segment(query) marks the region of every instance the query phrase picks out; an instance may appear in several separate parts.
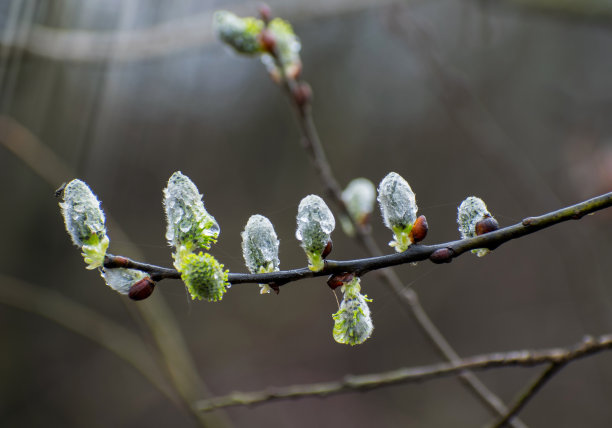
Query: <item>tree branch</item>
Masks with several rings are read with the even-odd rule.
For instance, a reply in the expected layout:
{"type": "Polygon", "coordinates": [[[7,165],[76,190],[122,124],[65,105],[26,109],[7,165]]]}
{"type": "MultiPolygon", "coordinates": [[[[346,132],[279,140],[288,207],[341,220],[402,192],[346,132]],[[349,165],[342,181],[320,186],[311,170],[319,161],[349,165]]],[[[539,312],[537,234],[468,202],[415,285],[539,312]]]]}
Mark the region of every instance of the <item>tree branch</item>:
{"type": "Polygon", "coordinates": [[[453,363],[445,363],[409,368],[402,368],[392,371],[362,375],[348,375],[338,381],[288,386],[251,392],[234,392],[230,394],[199,401],[195,408],[205,412],[224,407],[258,404],[281,400],[316,396],[321,397],[357,391],[370,390],[398,384],[421,382],[441,377],[459,374],[466,370],[482,370],[503,367],[530,367],[545,364],[551,365],[523,397],[519,408],[516,404],[507,416],[513,417],[540,386],[559,369],[552,370],[551,367],[560,367],[574,361],[612,348],[612,335],[605,335],[597,338],[587,337],[582,341],[571,347],[531,351],[527,350],[479,355],[463,359],[453,363]]]}
{"type": "MultiPolygon", "coordinates": [[[[318,272],[314,272],[304,268],[260,274],[229,273],[229,282],[233,284],[252,283],[273,283],[279,286],[302,279],[349,272],[362,276],[369,272],[393,266],[430,259],[433,263],[446,263],[468,251],[479,248],[485,248],[494,249],[507,242],[539,231],[565,221],[579,219],[586,215],[612,206],[612,192],[536,217],[527,217],[519,223],[473,238],[454,241],[433,245],[425,245],[417,244],[410,246],[406,252],[361,259],[342,261],[326,260],[324,269],[318,272]]],[[[104,264],[106,268],[122,267],[136,269],[149,273],[153,279],[157,281],[167,278],[180,279],[180,275],[175,269],[167,268],[135,261],[122,256],[108,254],[104,264]]]]}
{"type": "Polygon", "coordinates": [[[538,376],[518,398],[514,404],[510,408],[508,412],[498,421],[493,426],[493,428],[501,428],[512,421],[512,420],[536,394],[544,385],[550,379],[568,363],[568,361],[561,362],[553,362],[538,376]]]}

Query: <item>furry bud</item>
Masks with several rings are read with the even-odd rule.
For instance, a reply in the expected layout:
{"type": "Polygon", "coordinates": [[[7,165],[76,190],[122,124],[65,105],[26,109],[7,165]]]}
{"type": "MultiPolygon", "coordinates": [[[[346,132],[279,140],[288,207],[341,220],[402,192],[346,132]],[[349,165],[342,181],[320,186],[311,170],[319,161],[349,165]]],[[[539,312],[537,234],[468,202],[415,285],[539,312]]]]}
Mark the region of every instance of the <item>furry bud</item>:
{"type": "Polygon", "coordinates": [[[209,249],[212,243],[215,243],[220,232],[219,226],[214,218],[205,209],[202,197],[194,183],[186,176],[179,172],[175,172],[170,178],[167,186],[164,190],[164,203],[167,219],[167,228],[166,237],[170,245],[176,248],[183,246],[192,251],[199,248],[209,249]]]}
{"type": "Polygon", "coordinates": [[[64,218],[66,229],[70,235],[74,244],[82,249],[84,260],[88,264],[87,269],[94,269],[102,266],[109,243],[109,239],[106,233],[104,214],[100,207],[100,203],[87,184],[80,180],[74,179],[66,185],[63,192],[64,202],[59,204],[64,218]]]}
{"type": "Polygon", "coordinates": [[[409,184],[397,173],[391,171],[381,182],[378,189],[378,199],[385,226],[393,231],[395,239],[388,244],[395,248],[397,252],[404,252],[412,242],[409,237],[413,225],[416,220],[417,206],[415,196],[409,184]]]}
{"type": "Polygon", "coordinates": [[[360,280],[356,276],[352,281],[344,285],[344,296],[338,312],[332,315],[334,320],[333,337],[339,343],[353,345],[361,344],[371,336],[373,329],[373,324],[371,318],[371,313],[367,303],[372,301],[360,293],[360,280]]]}
{"type": "Polygon", "coordinates": [[[241,18],[230,12],[222,10],[214,13],[213,18],[213,31],[220,40],[235,50],[237,53],[249,55],[260,54],[263,50],[259,35],[264,27],[264,21],[251,17],[241,18]]]}
{"type": "MultiPolygon", "coordinates": [[[[497,222],[489,212],[483,200],[473,196],[464,199],[458,209],[457,220],[462,239],[472,238],[479,235],[478,231],[482,232],[494,230],[496,229],[487,230],[498,225],[497,222]],[[476,229],[479,223],[478,230],[476,229]]],[[[488,249],[480,248],[471,251],[479,257],[486,255],[489,251],[488,249]]]]}
{"type": "MultiPolygon", "coordinates": [[[[250,217],[244,230],[241,234],[243,255],[246,265],[251,273],[265,273],[279,271],[279,260],[278,256],[279,248],[279,241],[275,232],[272,224],[266,217],[259,215],[254,215],[250,217]]],[[[271,289],[269,285],[265,284],[260,284],[261,290],[261,294],[269,293],[271,289]]]]}
{"type": "Polygon", "coordinates": [[[323,254],[330,240],[330,235],[335,227],[335,220],[333,215],[328,207],[320,197],[315,195],[310,195],[302,199],[298,208],[296,238],[300,241],[309,261],[309,268],[313,271],[319,271],[324,268],[323,254]]]}

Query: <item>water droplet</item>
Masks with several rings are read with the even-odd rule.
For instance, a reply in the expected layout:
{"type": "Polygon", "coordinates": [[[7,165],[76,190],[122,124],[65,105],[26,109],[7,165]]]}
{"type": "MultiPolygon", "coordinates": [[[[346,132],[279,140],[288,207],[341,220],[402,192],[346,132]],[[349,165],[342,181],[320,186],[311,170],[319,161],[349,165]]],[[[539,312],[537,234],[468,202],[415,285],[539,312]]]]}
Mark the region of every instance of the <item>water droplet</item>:
{"type": "Polygon", "coordinates": [[[191,227],[191,223],[188,221],[184,221],[180,223],[179,228],[181,232],[186,233],[190,231],[191,227]]]}

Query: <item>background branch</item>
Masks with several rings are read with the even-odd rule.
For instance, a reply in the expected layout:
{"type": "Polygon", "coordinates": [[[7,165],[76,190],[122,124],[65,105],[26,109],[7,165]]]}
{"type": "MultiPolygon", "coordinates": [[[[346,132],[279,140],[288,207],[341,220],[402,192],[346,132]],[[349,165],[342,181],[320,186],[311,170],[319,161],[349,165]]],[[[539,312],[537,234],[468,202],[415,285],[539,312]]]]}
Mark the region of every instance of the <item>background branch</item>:
{"type": "MultiPolygon", "coordinates": [[[[571,347],[539,350],[533,351],[527,350],[479,355],[463,359],[453,363],[442,363],[425,366],[399,369],[386,372],[361,375],[347,375],[341,380],[332,382],[297,385],[251,392],[235,392],[231,394],[200,401],[196,407],[202,411],[208,411],[223,407],[257,404],[286,399],[291,399],[316,396],[321,397],[350,392],[375,389],[398,384],[421,382],[445,376],[456,375],[466,370],[480,370],[503,367],[530,367],[545,364],[551,365],[529,390],[537,390],[553,373],[552,367],[558,367],[574,361],[612,348],[612,335],[605,335],[596,338],[588,337],[571,347]]],[[[534,391],[523,395],[523,402],[533,395],[534,391]]],[[[520,410],[513,406],[510,417],[520,410]]]]}
{"type": "Polygon", "coordinates": [[[529,385],[524,392],[520,394],[515,403],[511,405],[509,411],[497,422],[493,426],[493,428],[500,428],[511,422],[512,420],[535,395],[544,385],[549,380],[568,363],[572,360],[566,360],[560,362],[558,361],[552,362],[542,373],[538,375],[534,382],[529,385]]]}

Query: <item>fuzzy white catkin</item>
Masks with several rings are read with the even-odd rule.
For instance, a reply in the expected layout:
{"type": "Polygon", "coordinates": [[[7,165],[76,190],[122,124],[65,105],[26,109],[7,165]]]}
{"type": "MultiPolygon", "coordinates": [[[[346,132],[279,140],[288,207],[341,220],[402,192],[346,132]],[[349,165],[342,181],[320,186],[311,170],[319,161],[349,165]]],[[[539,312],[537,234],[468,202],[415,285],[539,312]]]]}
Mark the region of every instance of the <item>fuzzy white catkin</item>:
{"type": "Polygon", "coordinates": [[[390,172],[381,182],[378,189],[378,199],[384,223],[390,229],[402,229],[413,224],[416,219],[417,207],[415,195],[410,186],[405,179],[395,172],[390,172]]]}
{"type": "Polygon", "coordinates": [[[167,228],[166,237],[170,245],[177,248],[181,245],[186,245],[195,248],[204,248],[209,249],[211,244],[215,242],[220,232],[219,226],[215,219],[205,209],[202,197],[194,183],[185,175],[177,171],[170,178],[167,186],[164,190],[164,203],[167,219],[167,228]]]}
{"type": "Polygon", "coordinates": [[[316,195],[309,195],[302,199],[298,207],[297,222],[296,238],[302,242],[302,246],[306,252],[321,252],[326,246],[335,227],[335,220],[331,211],[322,199],[316,195]]]}
{"type": "Polygon", "coordinates": [[[279,268],[279,260],[278,256],[279,248],[279,241],[272,224],[269,219],[261,215],[252,215],[245,226],[245,230],[241,233],[243,256],[247,267],[251,273],[260,273],[277,271],[279,268]]]}
{"type": "Polygon", "coordinates": [[[89,243],[93,235],[97,235],[101,238],[106,235],[105,222],[105,217],[103,212],[100,208],[100,203],[97,197],[93,193],[86,183],[78,179],[74,179],[66,185],[63,192],[64,198],[64,202],[60,204],[65,223],[66,229],[71,237],[75,245],[81,247],[89,243]]]}
{"type": "Polygon", "coordinates": [[[358,222],[373,211],[374,205],[376,198],[376,189],[373,183],[369,180],[365,178],[356,178],[350,182],[346,188],[342,193],[342,198],[352,218],[358,222]]]}
{"type": "Polygon", "coordinates": [[[490,214],[483,200],[474,196],[470,196],[463,201],[458,208],[457,221],[462,239],[474,237],[476,236],[476,224],[490,214]]]}

